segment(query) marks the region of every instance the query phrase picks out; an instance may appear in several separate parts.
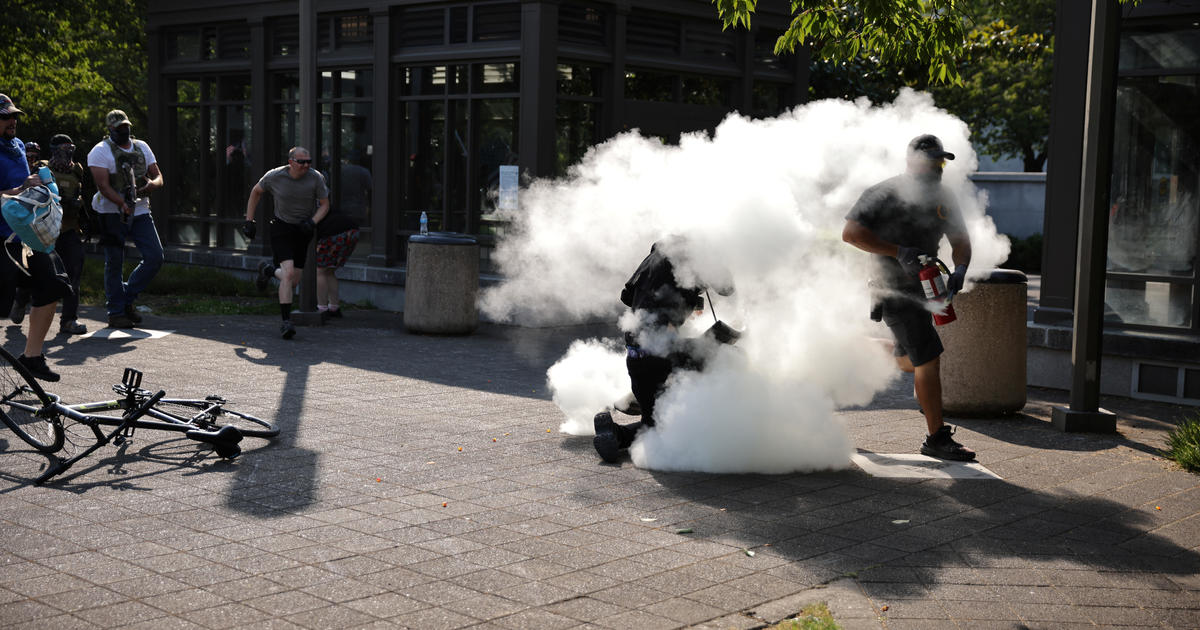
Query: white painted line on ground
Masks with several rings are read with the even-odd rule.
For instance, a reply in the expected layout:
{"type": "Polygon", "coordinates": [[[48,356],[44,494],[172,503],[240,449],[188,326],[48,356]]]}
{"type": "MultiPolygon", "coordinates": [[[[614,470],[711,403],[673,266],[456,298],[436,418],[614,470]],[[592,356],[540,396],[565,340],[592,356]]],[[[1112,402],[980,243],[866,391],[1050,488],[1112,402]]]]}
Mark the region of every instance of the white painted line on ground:
{"type": "Polygon", "coordinates": [[[943,460],[918,454],[882,454],[866,452],[858,452],[851,455],[851,461],[865,472],[875,477],[896,478],[982,479],[993,479],[998,480],[1003,479],[977,462],[960,462],[943,460]]]}
{"type": "Polygon", "coordinates": [[[109,339],[114,340],[141,339],[155,339],[162,338],[174,332],[175,331],[163,331],[147,329],[122,329],[103,328],[82,335],[81,338],[109,339]]]}

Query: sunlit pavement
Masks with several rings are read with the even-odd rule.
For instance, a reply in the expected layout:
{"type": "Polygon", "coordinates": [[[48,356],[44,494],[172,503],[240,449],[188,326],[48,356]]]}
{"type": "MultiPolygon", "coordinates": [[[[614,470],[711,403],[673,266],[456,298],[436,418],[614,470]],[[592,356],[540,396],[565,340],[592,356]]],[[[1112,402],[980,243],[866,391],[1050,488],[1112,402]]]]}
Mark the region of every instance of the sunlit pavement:
{"type": "MultiPolygon", "coordinates": [[[[65,377],[48,388],[69,403],[105,399],[127,365],[145,372],[144,386],[178,396],[222,393],[242,409],[277,422],[284,430],[274,442],[246,438],[242,457],[227,463],[193,442],[141,431],[123,448],[108,446],[43,488],[30,485],[48,461],[0,429],[0,627],[288,628],[412,627],[569,628],[752,628],[786,617],[812,601],[826,600],[843,628],[941,628],[1200,627],[1200,480],[1158,456],[1166,431],[1185,409],[1113,398],[1103,405],[1119,413],[1120,435],[1062,434],[1049,427],[1049,405],[1065,402],[1064,393],[1033,389],[1024,413],[1008,418],[956,420],[959,440],[977,451],[989,478],[872,477],[861,470],[776,476],[662,473],[599,463],[588,439],[559,434],[560,415],[545,388],[545,371],[576,337],[611,333],[605,328],[523,329],[486,325],[469,338],[407,335],[393,313],[350,311],[344,320],[280,340],[275,319],[263,317],[146,318],[146,328],[173,333],[160,337],[54,338],[48,346],[49,363],[65,377]]],[[[868,408],[840,413],[863,457],[917,453],[922,423],[908,381],[901,380],[868,408]]],[[[4,346],[20,352],[23,336],[9,325],[4,346]]],[[[100,329],[99,312],[85,311],[88,328],[100,329]]]]}

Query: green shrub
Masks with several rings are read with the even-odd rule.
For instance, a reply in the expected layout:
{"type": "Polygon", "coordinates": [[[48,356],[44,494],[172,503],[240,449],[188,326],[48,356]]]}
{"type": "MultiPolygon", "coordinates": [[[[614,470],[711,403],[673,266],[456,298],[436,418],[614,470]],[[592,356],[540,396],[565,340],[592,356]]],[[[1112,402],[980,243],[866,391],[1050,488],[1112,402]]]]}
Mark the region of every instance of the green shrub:
{"type": "MultiPolygon", "coordinates": [[[[192,294],[232,297],[260,297],[264,295],[255,288],[253,282],[239,279],[226,272],[216,268],[165,263],[144,291],[145,295],[169,295],[192,294]]],[[[103,284],[104,261],[100,258],[89,257],[85,262],[81,280],[80,294],[81,302],[89,304],[102,304],[105,298],[103,284]]],[[[138,260],[126,260],[122,277],[127,278],[137,264],[138,260]]],[[[268,291],[269,295],[274,295],[274,291],[268,291]]]]}
{"type": "Polygon", "coordinates": [[[1169,433],[1167,437],[1167,449],[1162,453],[1177,462],[1184,469],[1194,473],[1200,473],[1200,416],[1195,416],[1184,420],[1180,425],[1169,433]]]}
{"type": "Polygon", "coordinates": [[[1043,237],[1041,233],[1024,238],[1020,238],[1010,235],[1005,235],[1011,242],[1012,247],[1009,257],[1001,266],[1005,268],[1018,270],[1028,274],[1041,274],[1041,269],[1043,242],[1043,237]]]}
{"type": "Polygon", "coordinates": [[[824,602],[818,602],[806,606],[794,617],[783,621],[769,628],[769,630],[840,630],[840,626],[837,624],[827,606],[824,602]]]}

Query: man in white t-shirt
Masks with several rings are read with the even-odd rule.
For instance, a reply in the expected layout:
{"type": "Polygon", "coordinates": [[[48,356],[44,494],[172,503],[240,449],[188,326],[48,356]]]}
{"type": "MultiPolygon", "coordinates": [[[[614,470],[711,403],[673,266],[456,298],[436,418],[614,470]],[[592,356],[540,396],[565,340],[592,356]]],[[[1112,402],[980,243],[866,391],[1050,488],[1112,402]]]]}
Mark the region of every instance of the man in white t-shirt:
{"type": "Polygon", "coordinates": [[[134,301],[157,273],[163,262],[163,249],[152,219],[148,194],[163,187],[163,178],[149,145],[131,136],[131,123],[123,110],[112,110],[105,116],[109,135],[94,146],[87,156],[87,162],[98,190],[92,201],[92,207],[99,215],[101,223],[100,241],[105,253],[104,285],[109,328],[132,328],[143,319],[134,308],[134,301]],[[122,280],[126,239],[132,239],[142,259],[126,280],[122,280]]]}

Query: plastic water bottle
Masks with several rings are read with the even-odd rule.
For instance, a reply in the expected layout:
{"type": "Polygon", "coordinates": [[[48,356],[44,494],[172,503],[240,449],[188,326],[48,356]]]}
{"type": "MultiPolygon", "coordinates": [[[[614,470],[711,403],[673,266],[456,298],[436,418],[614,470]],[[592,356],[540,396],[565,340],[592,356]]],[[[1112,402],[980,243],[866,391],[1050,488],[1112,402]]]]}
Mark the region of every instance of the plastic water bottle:
{"type": "Polygon", "coordinates": [[[38,174],[44,185],[56,196],[60,195],[59,189],[53,176],[50,170],[47,166],[43,166],[38,169],[38,174]]]}
{"type": "Polygon", "coordinates": [[[428,217],[426,211],[422,211],[420,217],[420,235],[428,235],[428,217]]]}

